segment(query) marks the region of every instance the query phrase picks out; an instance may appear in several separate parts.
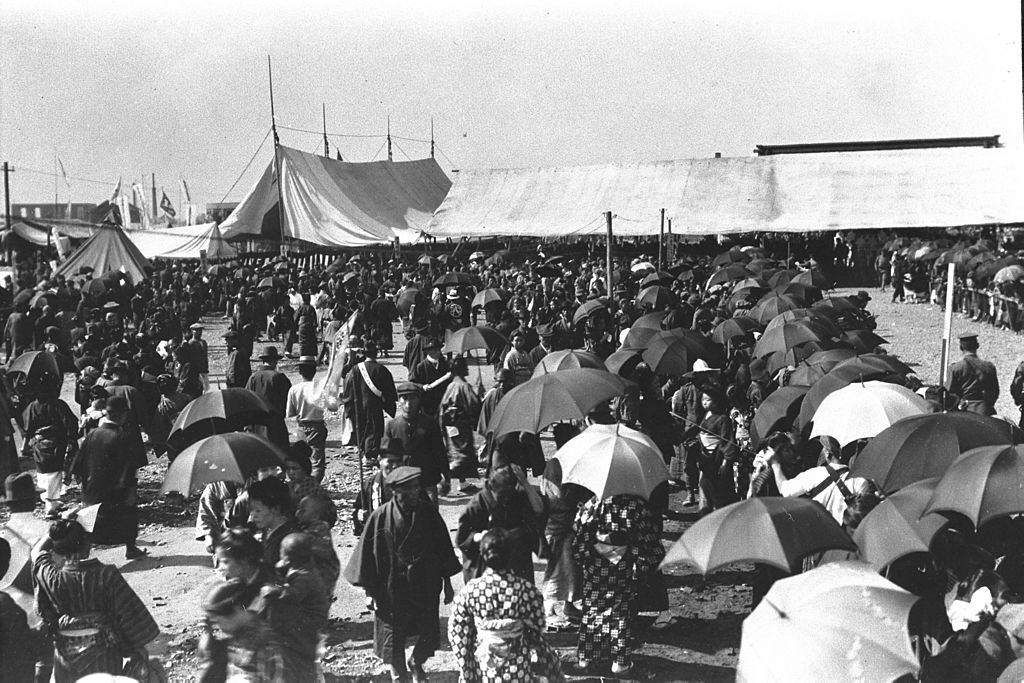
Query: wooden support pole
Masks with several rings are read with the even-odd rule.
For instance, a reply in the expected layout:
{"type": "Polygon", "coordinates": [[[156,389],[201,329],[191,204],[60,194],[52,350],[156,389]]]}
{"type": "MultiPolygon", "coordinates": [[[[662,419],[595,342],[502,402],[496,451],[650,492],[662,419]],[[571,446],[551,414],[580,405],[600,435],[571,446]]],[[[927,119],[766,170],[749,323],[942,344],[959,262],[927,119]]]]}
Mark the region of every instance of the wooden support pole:
{"type": "Polygon", "coordinates": [[[945,303],[943,337],[942,336],[939,376],[939,386],[944,388],[949,361],[953,305],[955,277],[955,264],[949,262],[947,272],[946,295],[945,303]]]}
{"type": "Polygon", "coordinates": [[[665,223],[666,219],[665,212],[665,208],[660,208],[660,221],[658,245],[657,271],[663,271],[663,266],[664,243],[665,229],[665,223]]]}
{"type": "Polygon", "coordinates": [[[607,233],[606,242],[606,296],[611,297],[613,284],[612,278],[613,244],[612,211],[605,211],[607,233]]]}

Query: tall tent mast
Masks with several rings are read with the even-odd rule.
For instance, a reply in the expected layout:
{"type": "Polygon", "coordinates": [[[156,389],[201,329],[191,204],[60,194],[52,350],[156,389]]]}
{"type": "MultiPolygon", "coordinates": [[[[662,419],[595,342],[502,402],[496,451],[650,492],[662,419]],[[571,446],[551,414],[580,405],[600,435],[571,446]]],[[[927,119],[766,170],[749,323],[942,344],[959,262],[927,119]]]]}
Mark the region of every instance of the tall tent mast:
{"type": "Polygon", "coordinates": [[[387,153],[388,161],[393,161],[392,148],[392,142],[390,130],[390,115],[387,118],[387,153]]]}
{"type": "Polygon", "coordinates": [[[326,130],[326,110],[325,103],[322,103],[323,123],[323,132],[324,152],[324,156],[328,158],[330,157],[329,150],[329,143],[326,130]]]}
{"type": "Polygon", "coordinates": [[[433,118],[431,116],[430,123],[430,157],[434,159],[435,153],[434,127],[433,118]]]}
{"type": "Polygon", "coordinates": [[[274,143],[274,152],[275,174],[277,182],[278,200],[278,214],[281,233],[281,246],[282,254],[284,251],[284,238],[285,232],[283,204],[281,166],[279,148],[280,144],[279,137],[276,127],[276,121],[273,92],[273,86],[271,58],[268,54],[268,69],[271,113],[272,127],[272,132],[274,143]]]}

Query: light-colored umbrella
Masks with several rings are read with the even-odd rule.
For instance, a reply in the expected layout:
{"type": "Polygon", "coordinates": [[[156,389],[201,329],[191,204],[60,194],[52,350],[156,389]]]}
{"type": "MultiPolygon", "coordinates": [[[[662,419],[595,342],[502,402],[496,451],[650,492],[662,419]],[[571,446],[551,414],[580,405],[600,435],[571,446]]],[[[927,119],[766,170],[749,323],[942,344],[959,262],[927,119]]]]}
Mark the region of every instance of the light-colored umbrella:
{"type": "Polygon", "coordinates": [[[816,501],[807,498],[755,497],[716,510],[697,521],[669,548],[662,566],[686,563],[695,566],[705,574],[726,565],[739,562],[755,562],[770,565],[786,571],[795,571],[805,556],[828,549],[856,550],[856,546],[827,510],[816,501]]]}
{"type": "Polygon", "coordinates": [[[496,330],[486,326],[479,325],[460,329],[451,334],[441,350],[446,353],[464,353],[476,349],[487,349],[491,351],[503,348],[509,344],[508,340],[496,330]]]}
{"type": "Polygon", "coordinates": [[[818,682],[829,681],[888,681],[919,671],[919,665],[911,645],[907,627],[910,611],[918,598],[878,575],[869,565],[858,562],[837,562],[823,565],[811,571],[777,581],[753,612],[744,620],[737,672],[737,681],[775,683],[782,681],[818,682]]]}
{"type": "Polygon", "coordinates": [[[608,370],[600,357],[590,352],[581,350],[560,350],[548,353],[540,360],[535,368],[532,376],[537,377],[544,374],[565,370],[587,368],[602,370],[608,370]]]}
{"type": "Polygon", "coordinates": [[[834,437],[842,447],[856,440],[873,437],[900,419],[931,412],[929,404],[924,399],[908,389],[899,385],[877,381],[870,381],[865,383],[853,383],[826,396],[814,414],[811,436],[828,435],[834,437]]]}
{"type": "Polygon", "coordinates": [[[647,435],[617,423],[612,425],[594,424],[564,444],[554,456],[561,462],[564,483],[574,483],[586,488],[602,499],[621,494],[631,494],[647,499],[658,485],[668,480],[669,474],[660,449],[647,435]]]}
{"type": "Polygon", "coordinates": [[[632,265],[631,272],[635,274],[645,272],[653,272],[657,270],[654,264],[646,261],[632,265]]]}

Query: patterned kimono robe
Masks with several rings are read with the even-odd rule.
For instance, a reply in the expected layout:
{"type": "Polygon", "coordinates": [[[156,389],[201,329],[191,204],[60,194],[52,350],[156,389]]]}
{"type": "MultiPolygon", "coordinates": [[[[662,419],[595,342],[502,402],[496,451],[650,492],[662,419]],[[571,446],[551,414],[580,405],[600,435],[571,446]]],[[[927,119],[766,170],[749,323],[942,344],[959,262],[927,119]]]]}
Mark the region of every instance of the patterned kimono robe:
{"type": "Polygon", "coordinates": [[[593,662],[613,658],[622,665],[628,664],[634,641],[633,629],[636,612],[635,600],[639,587],[664,558],[664,549],[657,537],[647,502],[637,496],[620,495],[602,500],[593,497],[579,510],[574,525],[573,557],[581,570],[584,613],[579,633],[577,649],[579,659],[593,662]]]}
{"type": "Polygon", "coordinates": [[[560,659],[542,637],[545,621],[542,596],[533,584],[511,572],[487,569],[483,575],[469,582],[455,600],[449,622],[449,640],[460,669],[460,680],[468,683],[508,681],[535,681],[541,676],[560,680],[560,659]],[[536,656],[537,664],[531,663],[536,656]]]}

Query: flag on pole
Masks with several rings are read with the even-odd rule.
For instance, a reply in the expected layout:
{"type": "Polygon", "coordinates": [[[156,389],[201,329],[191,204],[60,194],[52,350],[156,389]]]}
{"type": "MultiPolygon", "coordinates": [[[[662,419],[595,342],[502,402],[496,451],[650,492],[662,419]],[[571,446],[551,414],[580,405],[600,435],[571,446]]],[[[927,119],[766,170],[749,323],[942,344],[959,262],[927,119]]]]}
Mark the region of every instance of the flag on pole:
{"type": "Polygon", "coordinates": [[[129,195],[120,192],[117,198],[117,203],[121,219],[121,225],[123,229],[130,230],[132,223],[131,219],[130,202],[129,195]]]}
{"type": "Polygon", "coordinates": [[[120,177],[112,195],[109,201],[109,204],[116,204],[121,194],[121,188],[122,180],[120,177]]]}
{"type": "Polygon", "coordinates": [[[342,156],[339,149],[338,151],[336,147],[336,156],[338,161],[343,161],[342,156]]]}
{"type": "Polygon", "coordinates": [[[139,209],[141,215],[142,229],[150,229],[149,218],[149,211],[146,199],[146,192],[144,187],[139,183],[133,183],[132,187],[136,205],[139,209]]]}
{"type": "Polygon", "coordinates": [[[65,184],[69,192],[71,188],[70,184],[69,179],[64,166],[59,156],[57,159],[60,170],[65,184]]]}
{"type": "Polygon", "coordinates": [[[172,205],[171,201],[166,194],[166,192],[162,192],[162,198],[160,203],[160,207],[167,216],[174,218],[176,214],[176,212],[172,205]]]}
{"type": "Polygon", "coordinates": [[[183,203],[190,203],[191,199],[189,189],[185,180],[182,177],[180,180],[180,187],[182,198],[183,203]]]}
{"type": "Polygon", "coordinates": [[[333,346],[327,374],[322,385],[318,403],[323,407],[333,411],[338,409],[339,397],[341,393],[343,380],[342,372],[345,364],[345,357],[348,350],[348,344],[356,319],[357,312],[354,312],[344,324],[340,327],[333,340],[333,346]]]}

